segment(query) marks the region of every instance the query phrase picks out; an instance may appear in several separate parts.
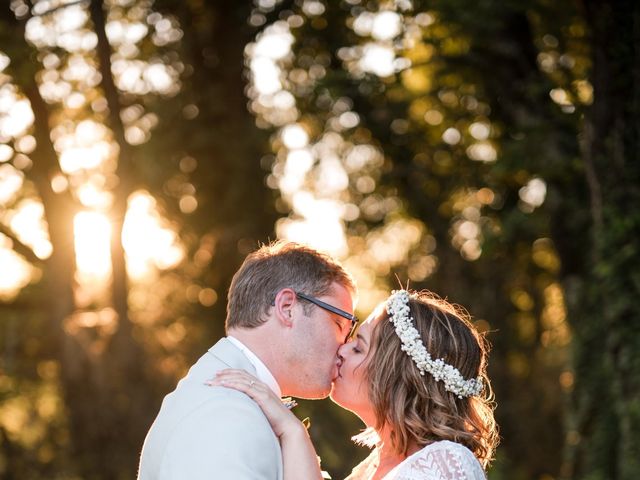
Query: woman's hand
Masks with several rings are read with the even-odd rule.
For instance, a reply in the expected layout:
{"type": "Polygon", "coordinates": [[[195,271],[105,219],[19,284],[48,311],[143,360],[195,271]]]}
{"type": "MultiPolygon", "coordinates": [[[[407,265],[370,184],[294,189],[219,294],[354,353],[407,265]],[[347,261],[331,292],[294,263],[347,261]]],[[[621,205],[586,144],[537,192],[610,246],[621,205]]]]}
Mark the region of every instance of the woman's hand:
{"type": "Polygon", "coordinates": [[[322,475],[320,469],[317,455],[306,430],[302,423],[296,418],[268,386],[244,370],[228,369],[217,373],[215,378],[205,383],[209,385],[233,388],[248,395],[260,406],[271,425],[281,444],[283,461],[284,480],[313,479],[322,480],[322,475]]]}
{"type": "Polygon", "coordinates": [[[299,434],[301,427],[304,431],[304,425],[289,410],[268,386],[244,370],[232,369],[226,369],[217,373],[215,378],[206,382],[207,385],[214,386],[221,386],[235,389],[244,393],[250,397],[260,406],[271,425],[276,435],[280,437],[289,433],[299,434]]]}

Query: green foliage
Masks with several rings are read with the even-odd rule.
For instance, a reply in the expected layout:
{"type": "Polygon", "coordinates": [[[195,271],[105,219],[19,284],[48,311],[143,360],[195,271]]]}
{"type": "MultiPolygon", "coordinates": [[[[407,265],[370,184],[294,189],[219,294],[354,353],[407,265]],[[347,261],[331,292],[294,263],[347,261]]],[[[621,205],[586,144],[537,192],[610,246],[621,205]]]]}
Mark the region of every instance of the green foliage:
{"type": "MultiPolygon", "coordinates": [[[[171,270],[158,272],[152,283],[130,282],[126,312],[133,322],[123,345],[144,351],[131,369],[108,340],[111,334],[98,324],[70,334],[67,323],[75,266],[69,249],[71,211],[80,204],[75,196],[47,195],[49,178],[36,173],[55,151],[35,150],[21,198],[40,198],[46,206],[55,261],[35,262],[43,280],[24,289],[16,299],[0,306],[0,339],[5,347],[0,365],[0,472],[9,478],[131,478],[142,437],[164,395],[189,365],[223,333],[224,297],[230,278],[245,254],[273,234],[277,212],[295,219],[301,215],[286,189],[276,194],[288,159],[280,130],[270,138],[273,155],[266,155],[268,138],[256,125],[275,131],[295,121],[318,148],[301,186],[343,206],[348,261],[366,263],[366,288],[384,290],[395,284],[394,276],[410,280],[413,288],[428,288],[466,306],[494,346],[489,369],[497,399],[502,441],[489,478],[544,478],[625,479],[638,477],[640,418],[640,314],[635,300],[640,290],[638,234],[640,230],[639,92],[637,26],[640,14],[633,2],[586,2],[437,0],[408,2],[349,1],[316,3],[301,0],[251,3],[156,0],[153,15],[142,15],[151,2],[107,3],[110,19],[143,18],[149,30],[129,55],[176,68],[179,88],[164,95],[118,90],[124,129],[139,126],[145,139],[129,146],[132,168],[114,179],[149,192],[185,248],[186,261],[171,270]],[[277,60],[283,92],[291,95],[295,105],[279,116],[261,102],[246,70],[253,41],[275,24],[292,33],[291,51],[277,60]],[[382,61],[365,69],[360,61],[372,37],[357,21],[382,10],[396,11],[403,27],[395,37],[379,41],[404,62],[382,74],[382,61]],[[335,156],[344,170],[347,186],[332,194],[320,181],[323,162],[335,156]],[[165,43],[156,39],[159,31],[176,31],[179,39],[165,43]],[[69,378],[74,366],[90,374],[84,383],[69,378]],[[390,254],[389,243],[403,246],[402,254],[390,254]],[[82,351],[75,364],[63,355],[82,351]],[[49,198],[61,202],[58,217],[49,198]],[[157,28],[158,13],[168,22],[157,28]]],[[[298,415],[312,417],[311,433],[326,469],[340,479],[367,453],[348,441],[362,427],[352,415],[327,402],[300,402],[298,415]]],[[[45,52],[55,53],[64,69],[70,52],[26,43],[15,17],[3,7],[0,36],[3,52],[11,58],[9,80],[25,95],[40,81],[45,52]]],[[[63,103],[43,105],[51,126],[91,117],[107,124],[109,111],[95,107],[109,87],[103,82],[84,91],[93,103],[89,111],[66,108],[63,103]]],[[[28,256],[28,247],[14,240],[14,250],[28,256]]],[[[37,145],[46,145],[50,136],[41,130],[37,145]]]]}

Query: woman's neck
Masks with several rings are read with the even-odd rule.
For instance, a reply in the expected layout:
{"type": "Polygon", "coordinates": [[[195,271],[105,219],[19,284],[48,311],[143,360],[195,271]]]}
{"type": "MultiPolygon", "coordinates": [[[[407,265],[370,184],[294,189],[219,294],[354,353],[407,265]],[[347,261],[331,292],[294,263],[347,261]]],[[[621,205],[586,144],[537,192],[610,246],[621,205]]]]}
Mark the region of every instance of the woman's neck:
{"type": "Polygon", "coordinates": [[[410,442],[409,447],[406,454],[398,452],[393,448],[391,440],[391,431],[384,429],[381,431],[377,431],[380,441],[376,447],[378,455],[374,474],[370,480],[378,480],[384,478],[385,475],[410,455],[419,450],[419,447],[412,442],[410,442]]]}

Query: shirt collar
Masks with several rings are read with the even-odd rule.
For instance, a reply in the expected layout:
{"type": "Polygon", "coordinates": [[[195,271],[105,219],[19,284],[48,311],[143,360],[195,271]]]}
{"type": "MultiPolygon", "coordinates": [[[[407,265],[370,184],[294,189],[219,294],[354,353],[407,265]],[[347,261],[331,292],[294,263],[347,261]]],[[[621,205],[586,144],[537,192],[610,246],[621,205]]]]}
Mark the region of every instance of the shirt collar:
{"type": "Polygon", "coordinates": [[[242,351],[256,370],[256,375],[258,379],[266,384],[279,398],[283,395],[276,379],[265,365],[249,348],[236,338],[230,335],[226,337],[230,340],[229,341],[242,351]]]}

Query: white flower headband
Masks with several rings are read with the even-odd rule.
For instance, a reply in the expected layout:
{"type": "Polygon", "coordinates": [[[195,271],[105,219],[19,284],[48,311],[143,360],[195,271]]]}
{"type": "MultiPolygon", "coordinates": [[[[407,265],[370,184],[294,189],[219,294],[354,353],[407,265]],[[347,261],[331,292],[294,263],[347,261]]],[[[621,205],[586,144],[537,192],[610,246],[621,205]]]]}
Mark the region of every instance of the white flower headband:
{"type": "Polygon", "coordinates": [[[438,381],[442,380],[445,385],[445,389],[455,394],[460,398],[479,395],[482,390],[482,382],[481,377],[465,380],[457,368],[446,363],[441,359],[433,360],[425,347],[417,330],[413,325],[413,319],[410,315],[409,300],[411,295],[405,290],[393,291],[387,302],[387,311],[390,321],[394,324],[396,333],[401,341],[401,349],[409,355],[423,376],[427,371],[438,381]]]}

